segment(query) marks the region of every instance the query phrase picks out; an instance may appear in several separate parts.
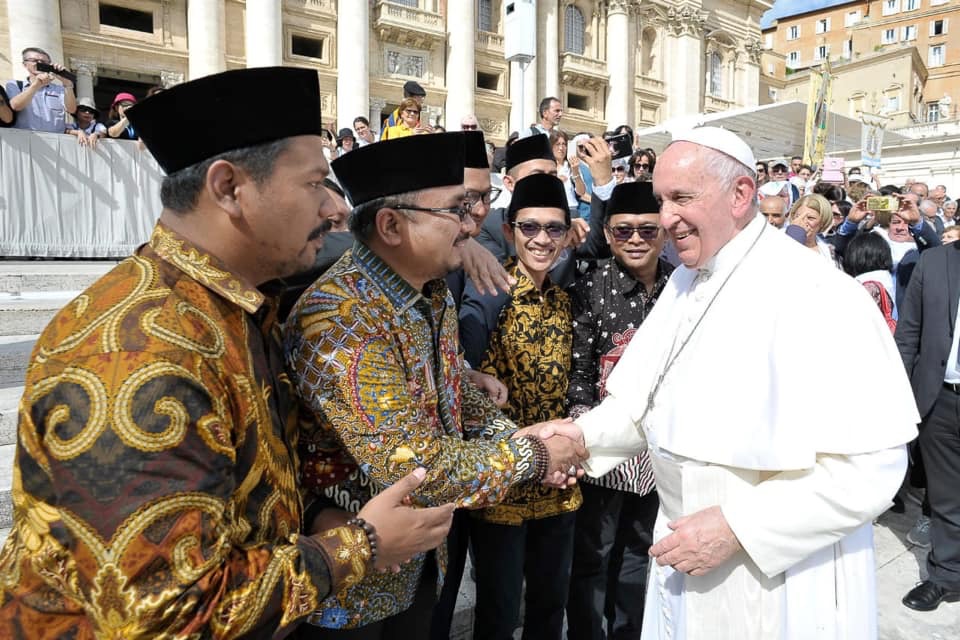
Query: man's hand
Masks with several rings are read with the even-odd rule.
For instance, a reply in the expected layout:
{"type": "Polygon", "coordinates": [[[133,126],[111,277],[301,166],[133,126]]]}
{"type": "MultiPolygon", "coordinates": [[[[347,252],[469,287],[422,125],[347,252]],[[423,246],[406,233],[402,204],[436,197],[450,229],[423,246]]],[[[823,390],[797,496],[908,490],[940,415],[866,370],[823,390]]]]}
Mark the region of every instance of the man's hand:
{"type": "Polygon", "coordinates": [[[571,220],[571,226],[568,232],[567,238],[568,244],[571,248],[576,248],[583,244],[586,240],[590,230],[589,222],[581,218],[575,218],[571,220]]]}
{"type": "Polygon", "coordinates": [[[728,524],[719,506],[714,506],[668,523],[668,527],[673,531],[650,548],[649,553],[661,566],[670,565],[677,571],[695,576],[704,575],[724,563],[742,548],[738,540],[728,524]]]}
{"type": "Polygon", "coordinates": [[[447,504],[430,508],[416,508],[405,505],[404,501],[408,494],[418,487],[426,475],[426,469],[418,468],[398,481],[365,504],[357,515],[374,526],[378,540],[377,559],[374,567],[381,571],[397,567],[417,554],[437,548],[447,535],[452,522],[454,504],[447,504]]]}
{"type": "Polygon", "coordinates": [[[852,206],[846,218],[849,222],[858,224],[865,219],[869,212],[866,206],[867,199],[865,197],[852,206]]]}
{"type": "Polygon", "coordinates": [[[466,369],[464,373],[470,382],[474,384],[480,390],[487,394],[497,407],[502,407],[506,405],[508,397],[508,391],[505,385],[495,377],[474,369],[466,369]]]}
{"type": "Polygon", "coordinates": [[[900,217],[911,227],[915,226],[921,219],[921,214],[916,204],[911,200],[898,196],[900,199],[900,207],[896,214],[900,217]]]}
{"type": "Polygon", "coordinates": [[[582,430],[571,419],[566,418],[536,424],[519,430],[513,434],[513,438],[529,436],[537,437],[544,442],[550,459],[547,473],[542,483],[557,488],[563,488],[575,485],[577,479],[584,476],[580,464],[590,456],[585,448],[582,430]],[[574,474],[570,473],[570,469],[575,469],[574,474]]]}
{"type": "Polygon", "coordinates": [[[607,142],[600,137],[596,136],[583,141],[581,145],[585,150],[578,148],[577,154],[581,161],[587,164],[593,178],[593,184],[598,186],[607,184],[613,179],[612,168],[612,157],[607,142]]]}
{"type": "Polygon", "coordinates": [[[463,269],[473,282],[479,292],[484,295],[495,295],[498,289],[507,294],[516,283],[515,279],[507,273],[493,254],[474,239],[466,240],[461,250],[463,269]]]}

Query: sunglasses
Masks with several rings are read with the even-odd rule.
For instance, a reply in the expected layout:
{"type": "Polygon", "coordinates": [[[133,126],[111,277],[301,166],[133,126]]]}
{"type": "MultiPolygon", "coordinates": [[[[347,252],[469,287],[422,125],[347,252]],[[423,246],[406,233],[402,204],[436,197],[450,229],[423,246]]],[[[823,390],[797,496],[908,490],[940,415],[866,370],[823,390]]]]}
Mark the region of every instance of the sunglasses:
{"type": "Polygon", "coordinates": [[[404,113],[408,115],[420,115],[421,112],[417,110],[413,110],[408,109],[404,110],[404,113]]]}
{"type": "Polygon", "coordinates": [[[520,230],[523,235],[528,238],[534,238],[538,236],[541,231],[545,231],[551,240],[559,240],[563,238],[570,228],[567,225],[554,223],[544,225],[531,221],[513,222],[512,227],[520,230]]]}
{"type": "Polygon", "coordinates": [[[622,224],[623,225],[606,226],[615,240],[619,242],[628,242],[636,232],[642,240],[648,242],[655,240],[658,236],[660,231],[660,227],[656,225],[651,225],[633,226],[622,224]]]}
{"type": "Polygon", "coordinates": [[[651,166],[647,163],[636,163],[635,162],[634,167],[642,170],[646,170],[651,166]]]}
{"type": "Polygon", "coordinates": [[[627,168],[623,166],[615,166],[617,167],[613,167],[613,171],[618,173],[627,171],[627,168]]]}
{"type": "Polygon", "coordinates": [[[476,130],[478,129],[478,125],[474,125],[462,124],[461,127],[462,130],[476,130]]]}

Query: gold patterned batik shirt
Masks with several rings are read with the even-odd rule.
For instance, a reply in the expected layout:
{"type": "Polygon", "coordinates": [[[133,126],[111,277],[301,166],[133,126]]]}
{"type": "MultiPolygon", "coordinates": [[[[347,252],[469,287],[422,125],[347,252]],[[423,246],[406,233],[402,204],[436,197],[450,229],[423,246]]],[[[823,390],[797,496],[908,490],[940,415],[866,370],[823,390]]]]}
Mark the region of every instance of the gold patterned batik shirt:
{"type": "MultiPolygon", "coordinates": [[[[285,327],[285,352],[297,392],[307,406],[301,428],[300,448],[305,486],[343,510],[358,512],[374,493],[422,465],[428,474],[412,497],[417,504],[431,506],[450,502],[473,509],[500,501],[511,487],[534,477],[533,451],[526,438],[510,439],[516,428],[476,387],[462,380],[463,363],[458,351],[456,308],[443,280],[428,283],[423,293],[414,289],[365,246],[359,243],[305,292],[294,307],[285,327]]],[[[411,607],[426,559],[422,555],[403,565],[399,573],[370,574],[360,583],[329,598],[310,622],[328,628],[356,628],[387,618],[411,607]]],[[[446,557],[444,546],[435,551],[441,581],[446,557]]]]}
{"type": "MultiPolygon", "coordinates": [[[[508,389],[508,403],[504,411],[514,422],[525,426],[566,416],[565,401],[571,364],[572,338],[572,316],[568,294],[546,278],[542,292],[519,266],[517,258],[510,258],[504,267],[517,281],[499,315],[497,326],[493,330],[480,367],[482,371],[498,378],[508,389]]],[[[579,486],[560,491],[537,483],[530,483],[512,489],[505,500],[498,505],[477,511],[474,515],[492,523],[518,525],[527,520],[544,518],[577,510],[582,502],[579,486]]]]}
{"type": "Polygon", "coordinates": [[[270,299],[159,223],[148,242],[57,313],[37,342],[28,370],[20,409],[13,485],[14,527],[0,555],[0,637],[42,639],[268,638],[304,618],[331,590],[360,579],[365,574],[365,541],[355,528],[340,528],[318,537],[299,536],[301,507],[296,481],[296,429],[292,398],[274,325],[275,309],[270,299]]]}

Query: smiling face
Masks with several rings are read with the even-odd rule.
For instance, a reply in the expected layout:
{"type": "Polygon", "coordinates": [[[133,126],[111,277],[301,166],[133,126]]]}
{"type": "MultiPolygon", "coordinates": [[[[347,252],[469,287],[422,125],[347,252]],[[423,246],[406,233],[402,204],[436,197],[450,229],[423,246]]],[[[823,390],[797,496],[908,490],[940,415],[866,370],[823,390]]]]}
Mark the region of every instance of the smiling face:
{"type": "Polygon", "coordinates": [[[609,216],[604,233],[614,259],[636,278],[654,268],[662,249],[667,235],[660,227],[660,213],[652,213],[635,214],[629,213],[619,213],[609,216]],[[623,236],[629,228],[631,234],[627,240],[618,240],[617,235],[623,236]],[[649,238],[649,234],[655,234],[653,238],[649,238]]]}
{"type": "Polygon", "coordinates": [[[681,262],[689,268],[699,268],[709,260],[749,222],[753,212],[752,201],[755,196],[755,186],[753,180],[747,177],[737,178],[731,186],[725,188],[707,168],[707,160],[715,154],[696,144],[684,141],[670,144],[656,164],[653,183],[655,193],[662,201],[660,218],[661,224],[675,245],[681,262]]]}
{"type": "MultiPolygon", "coordinates": [[[[567,213],[560,209],[549,207],[529,207],[517,211],[514,226],[504,225],[505,236],[514,247],[522,269],[539,287],[565,245],[566,221],[567,213]],[[533,237],[527,237],[522,230],[522,225],[531,223],[543,226],[533,237]],[[564,234],[557,238],[550,237],[550,228],[564,230],[564,234]]],[[[554,231],[555,236],[560,231],[554,231]]]]}
{"type": "MultiPolygon", "coordinates": [[[[411,282],[424,282],[443,277],[462,266],[462,249],[465,242],[470,238],[476,227],[473,217],[467,214],[461,221],[456,213],[402,210],[403,215],[399,232],[402,240],[398,253],[403,256],[412,274],[411,282]]],[[[465,199],[465,190],[463,185],[433,188],[421,192],[413,203],[407,201],[403,203],[428,208],[457,208],[465,199]]]]}
{"type": "Polygon", "coordinates": [[[810,207],[804,206],[799,206],[791,217],[791,223],[804,229],[806,233],[806,240],[808,245],[815,243],[816,235],[820,232],[821,220],[821,215],[819,211],[810,207]]]}

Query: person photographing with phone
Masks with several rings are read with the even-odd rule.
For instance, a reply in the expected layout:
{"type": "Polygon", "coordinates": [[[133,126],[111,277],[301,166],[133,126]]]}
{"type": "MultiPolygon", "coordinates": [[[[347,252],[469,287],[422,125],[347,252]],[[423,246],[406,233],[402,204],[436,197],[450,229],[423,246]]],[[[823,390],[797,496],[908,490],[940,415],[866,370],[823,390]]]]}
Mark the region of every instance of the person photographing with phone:
{"type": "Polygon", "coordinates": [[[108,135],[112,138],[134,140],[138,139],[138,134],[127,118],[126,113],[127,109],[136,104],[137,100],[132,94],[125,92],[121,92],[116,95],[112,103],[107,124],[107,129],[108,135]]]}
{"type": "Polygon", "coordinates": [[[67,113],[76,113],[77,105],[73,80],[74,76],[60,64],[52,64],[48,53],[37,47],[27,47],[22,52],[22,63],[28,74],[26,81],[11,80],[6,83],[5,89],[10,101],[9,105],[17,115],[14,128],[62,134],[65,130],[67,113]]]}

